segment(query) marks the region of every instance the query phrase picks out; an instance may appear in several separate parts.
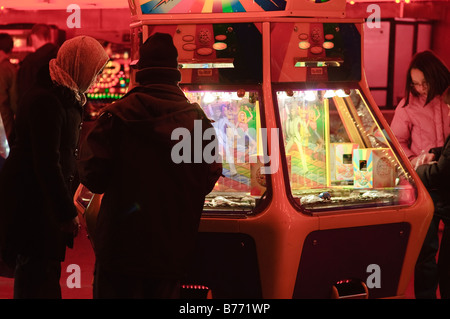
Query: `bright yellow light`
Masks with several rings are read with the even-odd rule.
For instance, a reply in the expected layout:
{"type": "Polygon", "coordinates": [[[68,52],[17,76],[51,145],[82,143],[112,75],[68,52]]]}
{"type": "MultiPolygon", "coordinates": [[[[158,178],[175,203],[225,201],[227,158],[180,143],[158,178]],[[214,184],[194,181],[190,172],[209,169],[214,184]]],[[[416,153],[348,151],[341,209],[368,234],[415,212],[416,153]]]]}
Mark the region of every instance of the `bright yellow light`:
{"type": "Polygon", "coordinates": [[[339,89],[335,91],[335,94],[339,97],[348,97],[349,95],[347,93],[346,94],[344,90],[340,89],[339,89]]]}
{"type": "Polygon", "coordinates": [[[219,50],[223,50],[227,48],[227,44],[223,42],[218,42],[214,43],[212,47],[216,50],[219,51],[219,50]]]}
{"type": "Polygon", "coordinates": [[[299,42],[299,48],[302,49],[309,49],[310,47],[310,43],[307,41],[303,41],[299,42]]]}
{"type": "Polygon", "coordinates": [[[325,41],[323,44],[323,48],[328,49],[332,49],[334,47],[334,43],[329,41],[325,41]]]}
{"type": "Polygon", "coordinates": [[[332,90],[327,90],[325,94],[324,93],[324,98],[331,98],[335,96],[335,92],[332,90]]]}

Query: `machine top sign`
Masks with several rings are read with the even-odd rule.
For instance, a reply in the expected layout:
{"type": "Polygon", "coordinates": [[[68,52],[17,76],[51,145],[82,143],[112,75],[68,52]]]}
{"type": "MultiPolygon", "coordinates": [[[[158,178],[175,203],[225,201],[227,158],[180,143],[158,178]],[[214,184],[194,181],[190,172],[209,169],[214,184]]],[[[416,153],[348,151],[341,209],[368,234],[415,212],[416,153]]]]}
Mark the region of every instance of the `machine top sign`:
{"type": "Polygon", "coordinates": [[[343,17],[345,13],[346,0],[129,0],[130,9],[133,15],[166,14],[230,14],[234,13],[241,14],[250,13],[267,14],[277,16],[292,16],[315,17],[343,17]]]}

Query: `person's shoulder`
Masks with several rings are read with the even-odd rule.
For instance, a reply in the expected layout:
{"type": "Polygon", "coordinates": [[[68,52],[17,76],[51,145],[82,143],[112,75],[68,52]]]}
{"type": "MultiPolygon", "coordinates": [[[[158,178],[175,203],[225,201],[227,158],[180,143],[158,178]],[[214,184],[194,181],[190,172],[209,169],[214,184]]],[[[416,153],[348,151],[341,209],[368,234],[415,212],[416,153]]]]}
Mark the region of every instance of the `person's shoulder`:
{"type": "Polygon", "coordinates": [[[6,67],[10,65],[11,64],[8,58],[4,58],[6,59],[0,60],[0,67],[6,67]]]}
{"type": "Polygon", "coordinates": [[[50,42],[44,45],[35,52],[38,57],[52,58],[56,57],[59,47],[53,43],[50,42]]]}
{"type": "Polygon", "coordinates": [[[52,43],[48,43],[43,46],[36,50],[37,51],[32,52],[25,56],[21,63],[21,68],[29,66],[30,67],[31,67],[35,66],[37,62],[43,61],[47,61],[51,59],[51,58],[55,58],[59,49],[59,47],[52,43]]]}
{"type": "Polygon", "coordinates": [[[102,108],[102,111],[105,112],[110,112],[114,113],[115,110],[126,108],[130,106],[129,104],[133,102],[132,101],[134,98],[133,94],[126,94],[126,95],[116,100],[102,108]]]}
{"type": "Polygon", "coordinates": [[[0,65],[1,75],[6,74],[9,76],[17,72],[17,68],[7,59],[0,61],[0,65]]]}
{"type": "Polygon", "coordinates": [[[157,99],[148,89],[142,86],[137,86],[128,91],[124,96],[110,104],[105,107],[104,110],[108,110],[113,112],[115,110],[135,109],[136,105],[145,104],[148,108],[155,104],[160,104],[156,103],[157,99]]]}
{"type": "Polygon", "coordinates": [[[35,85],[27,92],[25,96],[26,96],[30,99],[35,99],[39,97],[46,96],[49,98],[57,97],[56,96],[56,95],[51,88],[39,85],[35,85]]]}
{"type": "Polygon", "coordinates": [[[397,105],[395,110],[397,111],[400,110],[405,107],[406,102],[406,98],[402,98],[398,104],[397,105]]]}
{"type": "Polygon", "coordinates": [[[35,51],[26,55],[20,63],[20,68],[22,69],[24,65],[25,66],[31,63],[35,58],[36,51],[35,51]]]}
{"type": "Polygon", "coordinates": [[[62,103],[59,97],[51,88],[40,86],[34,86],[24,95],[22,104],[31,104],[40,106],[45,105],[51,106],[52,105],[59,105],[62,103]]]}
{"type": "Polygon", "coordinates": [[[49,115],[55,116],[59,116],[63,111],[63,103],[54,92],[46,88],[39,87],[35,87],[30,90],[26,92],[20,101],[18,107],[19,113],[23,115],[28,113],[29,118],[40,119],[49,115]]]}

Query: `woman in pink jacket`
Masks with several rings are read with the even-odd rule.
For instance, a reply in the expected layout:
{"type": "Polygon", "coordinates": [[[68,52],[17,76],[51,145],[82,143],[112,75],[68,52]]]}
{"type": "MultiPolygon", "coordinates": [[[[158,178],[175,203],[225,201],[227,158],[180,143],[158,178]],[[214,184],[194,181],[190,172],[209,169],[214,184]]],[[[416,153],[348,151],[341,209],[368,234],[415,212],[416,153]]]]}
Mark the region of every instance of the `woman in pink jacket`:
{"type": "MultiPolygon", "coordinates": [[[[450,133],[450,120],[448,107],[441,96],[450,84],[449,70],[441,60],[430,51],[425,51],[415,55],[411,62],[407,73],[405,95],[397,107],[391,124],[391,128],[414,168],[434,160],[434,154],[429,151],[433,148],[442,147],[447,137],[450,133]]],[[[416,298],[436,298],[436,292],[440,277],[435,259],[439,246],[438,231],[440,220],[446,221],[435,214],[416,264],[414,282],[416,298]]],[[[440,202],[438,192],[428,189],[436,208],[440,202]]],[[[439,264],[447,259],[450,265],[450,251],[441,253],[449,256],[439,260],[439,264]]]]}

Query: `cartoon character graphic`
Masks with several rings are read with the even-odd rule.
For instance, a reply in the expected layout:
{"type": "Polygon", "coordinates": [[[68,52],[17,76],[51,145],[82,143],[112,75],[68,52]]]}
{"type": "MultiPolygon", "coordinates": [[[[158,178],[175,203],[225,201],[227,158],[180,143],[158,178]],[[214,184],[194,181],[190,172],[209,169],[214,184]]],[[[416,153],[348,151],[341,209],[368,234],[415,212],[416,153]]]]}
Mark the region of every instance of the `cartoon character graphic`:
{"type": "Polygon", "coordinates": [[[299,158],[301,162],[301,168],[304,173],[308,170],[307,166],[307,162],[306,155],[304,151],[304,145],[305,139],[309,133],[307,130],[307,126],[306,124],[300,115],[300,108],[296,105],[289,105],[289,114],[286,119],[285,123],[286,129],[286,150],[287,154],[293,154],[291,149],[295,144],[299,153],[299,158]]]}
{"type": "Polygon", "coordinates": [[[243,150],[246,155],[255,154],[256,150],[256,141],[254,135],[255,131],[254,127],[249,126],[249,122],[253,119],[254,116],[252,111],[249,107],[245,104],[240,107],[241,110],[238,112],[237,117],[236,127],[238,138],[245,142],[245,145],[240,145],[244,147],[243,150]]]}

